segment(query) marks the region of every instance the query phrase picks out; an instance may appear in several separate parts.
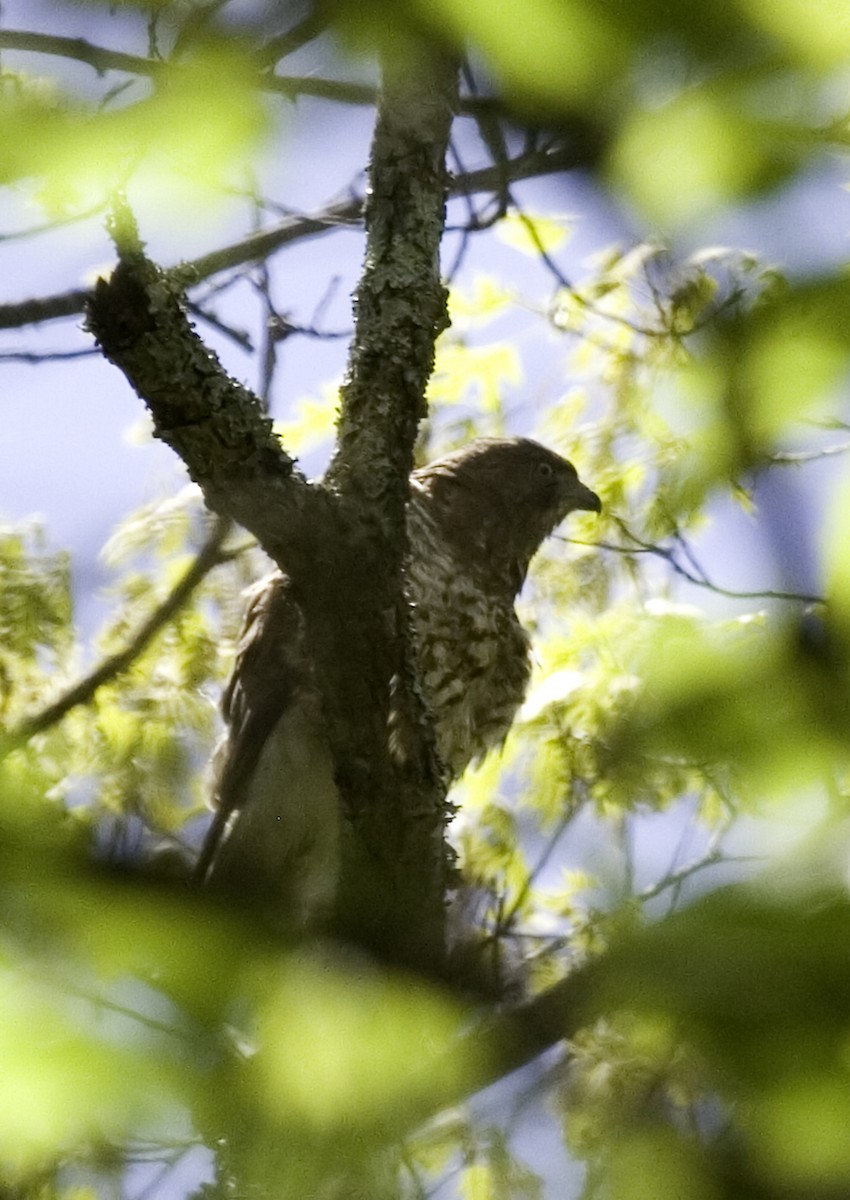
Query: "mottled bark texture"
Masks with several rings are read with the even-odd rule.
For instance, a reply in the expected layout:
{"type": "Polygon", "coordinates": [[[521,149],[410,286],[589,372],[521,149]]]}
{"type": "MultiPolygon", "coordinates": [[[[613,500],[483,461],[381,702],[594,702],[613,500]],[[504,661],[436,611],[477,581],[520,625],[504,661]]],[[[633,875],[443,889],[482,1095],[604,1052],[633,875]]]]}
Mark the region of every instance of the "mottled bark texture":
{"type": "Polygon", "coordinates": [[[436,768],[432,735],[414,684],[402,575],[406,552],[405,509],[415,434],[424,410],[424,391],[433,363],[434,340],[448,318],[438,269],[446,190],[444,159],[456,94],[455,64],[423,51],[418,65],[406,60],[403,80],[388,69],[380,105],[370,168],[366,263],[356,298],[357,326],[341,408],[337,451],[325,484],[309,485],[280,445],[254,396],[228,376],[187,321],[179,287],[148,260],[125,213],[115,224],[120,263],[109,280],[100,280],[89,308],[89,326],[106,356],[121,369],[152,412],[156,433],[182,457],[212,509],[245,525],[286,573],[300,611],[324,714],[343,814],[340,921],[356,939],[411,963],[432,963],[443,955],[443,899],[448,878],[445,787],[436,768]],[[391,712],[395,719],[404,754],[390,753],[388,731],[391,712]]]}
{"type": "Polygon", "coordinates": [[[272,431],[272,423],[253,394],[226,374],[215,355],[204,345],[187,318],[181,287],[146,257],[130,214],[122,205],[113,216],[112,227],[119,253],[119,263],[110,278],[97,281],[87,314],[88,326],[106,357],[120,368],[147,406],[153,419],[155,434],[180,455],[213,511],[234,518],[251,531],[273,556],[291,556],[299,522],[313,503],[310,489],[272,431]]]}
{"type": "Polygon", "coordinates": [[[354,896],[354,912],[374,909],[377,925],[387,928],[401,918],[400,929],[414,932],[427,956],[436,957],[443,946],[444,897],[448,879],[445,785],[437,769],[433,738],[414,679],[409,612],[402,584],[407,545],[405,517],[416,432],[426,410],[424,394],[433,367],[435,338],[448,323],[447,294],[441,282],[439,258],[447,190],[445,154],[457,98],[457,63],[422,45],[418,56],[386,64],[372,149],[365,215],[367,231],[365,263],[355,298],[356,326],[341,401],[336,451],[326,479],[341,495],[345,511],[356,513],[364,552],[356,551],[356,566],[370,575],[365,590],[359,590],[357,623],[362,631],[357,679],[372,698],[371,710],[378,719],[362,745],[369,744],[378,775],[350,789],[356,806],[350,814],[357,829],[350,860],[343,855],[342,893],[354,896]],[[392,719],[404,754],[388,754],[387,731],[392,719]]]}
{"type": "Polygon", "coordinates": [[[447,295],[439,274],[439,247],[444,226],[447,185],[445,153],[456,97],[456,66],[443,58],[424,54],[417,63],[406,57],[402,65],[386,72],[372,150],[372,166],[365,209],[368,236],[366,258],[355,301],[356,330],[342,396],[337,449],[328,477],[345,493],[383,498],[382,509],[392,529],[401,529],[417,426],[426,413],[424,392],[433,367],[435,336],[447,326],[447,295]]]}

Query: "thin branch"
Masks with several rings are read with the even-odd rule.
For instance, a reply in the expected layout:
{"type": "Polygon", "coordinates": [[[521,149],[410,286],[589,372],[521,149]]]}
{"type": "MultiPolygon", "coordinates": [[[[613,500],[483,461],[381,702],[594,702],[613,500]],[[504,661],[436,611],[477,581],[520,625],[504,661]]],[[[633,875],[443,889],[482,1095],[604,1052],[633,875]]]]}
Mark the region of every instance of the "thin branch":
{"type": "Polygon", "coordinates": [[[67,292],[20,302],[0,305],[0,329],[21,327],[27,325],[81,314],[91,294],[88,289],[74,289],[67,292]]]}
{"type": "MultiPolygon", "coordinates": [[[[291,31],[260,45],[251,56],[257,67],[256,85],[259,89],[295,98],[302,95],[351,104],[375,105],[378,99],[378,90],[374,86],[353,81],[325,79],[314,76],[275,75],[267,68],[287,53],[321,33],[321,19],[308,17],[291,31]]],[[[90,66],[101,75],[113,69],[154,79],[186,70],[180,63],[170,62],[151,54],[147,56],[131,54],[95,44],[82,38],[73,38],[25,30],[0,30],[0,48],[72,59],[90,66]]],[[[457,114],[479,121],[486,118],[510,115],[503,102],[496,96],[466,95],[457,100],[457,114]]],[[[574,146],[568,154],[574,164],[587,165],[596,154],[589,153],[588,138],[596,133],[577,121],[572,131],[574,146]]]]}
{"type": "MultiPolygon", "coordinates": [[[[250,284],[259,295],[264,309],[263,338],[259,356],[260,360],[260,379],[257,393],[267,413],[270,409],[271,397],[274,378],[278,365],[278,342],[282,339],[276,336],[276,329],[281,325],[281,318],[276,308],[272,292],[272,282],[267,259],[263,259],[257,265],[256,271],[249,277],[250,284]]],[[[255,189],[253,208],[254,221],[259,225],[261,214],[259,196],[255,189]]]]}
{"type": "Polygon", "coordinates": [[[140,1190],[134,1194],[128,1194],[128,1200],[150,1200],[159,1192],[169,1175],[174,1172],[191,1147],[185,1147],[179,1151],[173,1151],[170,1155],[166,1156],[158,1164],[160,1168],[140,1190]]]}
{"type": "MultiPolygon", "coordinates": [[[[633,545],[624,545],[601,541],[590,541],[566,537],[559,538],[566,543],[589,547],[627,556],[645,554],[659,558],[667,562],[674,572],[692,584],[733,599],[769,599],[811,604],[821,604],[825,602],[823,597],[815,594],[791,592],[771,589],[757,590],[740,590],[727,588],[713,581],[697,563],[695,569],[688,569],[676,556],[675,549],[643,541],[631,532],[622,520],[615,521],[633,545]]],[[[687,552],[692,564],[696,562],[689,547],[687,552]]],[[[676,536],[681,546],[685,544],[680,534],[676,536]]]]}
{"type": "Polygon", "coordinates": [[[535,223],[522,209],[517,208],[517,214],[522,224],[529,236],[541,260],[560,287],[574,295],[573,285],[563,273],[547,251],[541,239],[535,223]]]}
{"type": "Polygon", "coordinates": [[[200,304],[187,300],[186,305],[188,312],[202,320],[218,332],[233,342],[246,352],[252,353],[254,349],[252,338],[247,331],[238,329],[226,323],[200,304]]]}
{"type": "MultiPolygon", "coordinates": [[[[471,194],[467,193],[460,197],[468,216],[464,223],[458,226],[446,223],[444,233],[461,232],[460,242],[452,264],[444,273],[447,286],[451,289],[465,259],[470,245],[471,234],[479,228],[481,220],[473,202],[471,194]]],[[[449,153],[457,168],[455,174],[464,173],[465,169],[456,141],[452,139],[449,144],[449,153]]]]}
{"type": "Polygon", "coordinates": [[[77,212],[6,233],[0,233],[0,244],[21,240],[47,233],[51,233],[59,229],[88,220],[104,212],[107,203],[101,201],[77,212]]]}
{"type": "Polygon", "coordinates": [[[99,351],[94,346],[83,349],[71,351],[50,351],[38,352],[10,351],[0,353],[0,363],[15,362],[36,365],[50,361],[64,361],[99,355],[99,351]]]}
{"type": "Polygon", "coordinates": [[[682,867],[665,875],[662,879],[640,891],[636,898],[643,903],[655,898],[672,888],[678,888],[689,878],[712,866],[730,863],[750,863],[760,861],[758,855],[726,855],[721,848],[714,846],[703,855],[693,860],[682,867]]]}
{"type": "Polygon", "coordinates": [[[353,328],[334,330],[325,330],[317,327],[315,323],[308,325],[297,325],[284,316],[279,316],[272,318],[271,331],[275,340],[283,341],[294,335],[302,336],[319,340],[340,340],[352,338],[353,328]]]}
{"type": "MultiPolygon", "coordinates": [[[[198,283],[221,271],[269,256],[287,245],[343,227],[361,227],[363,200],[358,194],[329,205],[315,215],[288,217],[273,226],[203,255],[179,267],[181,272],[198,283]]],[[[0,329],[13,328],[82,314],[93,293],[85,288],[0,306],[0,329]]],[[[565,150],[520,156],[509,163],[513,179],[519,180],[571,169],[576,163],[565,150]]],[[[491,166],[449,178],[449,194],[456,195],[497,190],[504,176],[501,170],[491,166]]]]}
{"type": "Polygon", "coordinates": [[[161,61],[99,46],[80,38],[73,38],[21,30],[0,30],[0,49],[24,51],[73,59],[93,67],[100,75],[112,69],[125,71],[140,75],[153,76],[162,72],[165,66],[161,61]]]}
{"type": "Polygon", "coordinates": [[[260,66],[272,66],[282,58],[287,56],[322,34],[327,26],[326,18],[312,11],[308,15],[284,33],[271,38],[258,48],[255,58],[260,66]]]}
{"type": "Polygon", "coordinates": [[[69,688],[56,700],[37,713],[24,719],[3,738],[3,750],[8,751],[58,723],[73,709],[90,701],[98,690],[128,669],[165,625],[175,617],[212,568],[233,558],[235,551],[225,551],[221,546],[230,526],[230,521],[218,519],[212,532],[184,575],[168,595],[149,616],[121,650],[106,658],[91,672],[69,688]]]}
{"type": "MultiPolygon", "coordinates": [[[[561,838],[580,811],[584,800],[575,801],[570,802],[535,864],[528,873],[513,903],[507,911],[501,915],[491,937],[496,938],[509,931],[519,911],[529,894],[536,881],[549,862],[561,838]]],[[[585,782],[582,780],[576,780],[576,784],[585,782]]]]}
{"type": "MultiPolygon", "coordinates": [[[[0,30],[0,49],[33,53],[69,59],[88,65],[101,75],[109,71],[120,71],[151,78],[177,73],[185,69],[180,64],[152,56],[131,54],[93,43],[82,38],[67,37],[26,30],[0,30]]],[[[377,103],[378,91],[374,85],[352,81],[328,79],[315,76],[276,75],[266,68],[296,47],[290,33],[261,45],[252,57],[258,68],[256,84],[259,89],[292,97],[307,96],[358,105],[373,105],[377,103]]],[[[504,114],[504,107],[496,97],[464,97],[459,102],[460,113],[478,120],[485,114],[504,114]]],[[[300,28],[307,33],[304,42],[321,32],[319,20],[307,18],[300,28]]]]}
{"type": "MultiPolygon", "coordinates": [[[[98,45],[81,38],[73,38],[22,30],[0,30],[0,49],[23,51],[72,59],[90,66],[100,75],[113,70],[154,78],[183,71],[184,67],[157,58],[131,54],[98,45]]],[[[344,81],[328,80],[314,77],[280,76],[265,72],[258,72],[256,82],[259,88],[293,97],[304,95],[356,104],[375,104],[377,91],[374,86],[344,81]]],[[[258,58],[261,66],[268,65],[270,42],[259,51],[258,58]]]]}
{"type": "Polygon", "coordinates": [[[159,1033],[184,1042],[192,1042],[191,1034],[180,1028],[177,1023],[172,1024],[164,1020],[149,1016],[139,1010],[95,992],[62,976],[57,972],[46,972],[42,966],[37,976],[33,970],[29,972],[41,983],[46,975],[56,990],[84,1001],[101,1010],[127,1019],[153,1032],[159,1033]]]}
{"type": "Polygon", "coordinates": [[[265,258],[286,245],[342,227],[361,227],[363,202],[360,195],[353,195],[331,204],[313,216],[303,215],[287,217],[276,225],[250,234],[239,241],[200,256],[186,264],[187,274],[201,280],[222,270],[265,258]]]}
{"type": "Polygon", "coordinates": [[[265,90],[275,92],[294,99],[302,96],[306,96],[354,105],[373,106],[377,101],[377,89],[372,85],[353,82],[332,80],[316,77],[288,76],[271,74],[261,78],[260,86],[265,90]]]}

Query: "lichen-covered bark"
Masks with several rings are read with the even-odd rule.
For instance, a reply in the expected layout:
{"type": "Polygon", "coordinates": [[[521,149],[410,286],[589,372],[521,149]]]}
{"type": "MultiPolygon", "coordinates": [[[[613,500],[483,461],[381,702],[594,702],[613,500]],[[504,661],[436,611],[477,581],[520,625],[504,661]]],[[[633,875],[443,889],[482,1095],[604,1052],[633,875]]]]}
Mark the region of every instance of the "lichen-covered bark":
{"type": "Polygon", "coordinates": [[[337,450],[328,476],[341,491],[381,499],[384,515],[394,528],[400,528],[418,422],[425,416],[424,392],[433,367],[435,337],[448,325],[446,292],[440,279],[439,252],[444,225],[447,184],[445,153],[453,114],[457,106],[457,65],[449,56],[423,45],[415,62],[409,57],[385,67],[372,150],[365,214],[368,235],[364,267],[355,298],[356,330],[341,398],[337,450]]]}
{"type": "Polygon", "coordinates": [[[202,342],[186,317],[181,289],[145,256],[126,213],[117,237],[120,261],[111,278],[98,280],[88,311],[88,325],[106,357],[122,370],[151,413],[156,434],[180,455],[213,511],[234,518],[254,534],[274,558],[290,557],[311,498],[310,488],[278,440],[255,395],[227,375],[215,355],[202,342]]]}
{"type": "Polygon", "coordinates": [[[371,162],[366,264],[356,300],[357,328],[343,397],[336,456],[324,485],[308,485],[278,442],[255,397],[228,376],[188,323],[177,286],[145,257],[128,214],[119,214],[115,233],[121,262],[110,279],[99,281],[89,308],[89,325],[105,354],[126,376],[151,410],[158,435],[182,457],[213,510],[232,517],[250,530],[290,577],[293,595],[304,613],[309,646],[323,700],[347,833],[344,839],[340,922],[354,937],[406,962],[432,963],[442,955],[444,894],[449,870],[445,841],[446,801],[411,668],[403,571],[406,549],[405,506],[417,425],[424,412],[424,391],[433,363],[434,338],[446,322],[445,295],[439,277],[439,243],[443,228],[446,183],[444,160],[456,88],[456,67],[440,56],[424,53],[416,71],[407,62],[404,82],[389,70],[381,100],[371,162]],[[396,732],[392,753],[388,733],[391,722],[396,732]]]}
{"type": "MultiPolygon", "coordinates": [[[[435,761],[432,734],[423,714],[411,663],[408,614],[401,586],[406,548],[405,513],[416,432],[426,410],[424,392],[433,367],[435,338],[447,324],[446,293],[440,278],[439,251],[445,220],[446,174],[445,155],[457,94],[457,63],[440,51],[422,44],[417,61],[385,62],[377,122],[373,141],[366,209],[367,242],[365,262],[355,299],[356,329],[342,394],[336,452],[327,477],[348,510],[356,511],[368,550],[364,560],[371,577],[367,592],[374,611],[363,614],[366,637],[379,636],[381,649],[362,643],[373,695],[380,696],[381,721],[393,719],[404,754],[402,761],[388,762],[385,778],[362,799],[352,817],[355,830],[354,859],[344,881],[355,895],[370,877],[374,921],[386,925],[394,920],[432,948],[441,940],[444,896],[448,870],[445,841],[446,802],[435,761]]],[[[386,725],[379,734],[386,745],[386,725]]]]}

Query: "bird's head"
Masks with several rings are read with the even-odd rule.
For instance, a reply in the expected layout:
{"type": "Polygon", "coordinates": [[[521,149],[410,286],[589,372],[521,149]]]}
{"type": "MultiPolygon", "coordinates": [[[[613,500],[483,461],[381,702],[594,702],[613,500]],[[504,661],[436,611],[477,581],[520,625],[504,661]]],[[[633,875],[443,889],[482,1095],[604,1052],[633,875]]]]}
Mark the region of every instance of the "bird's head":
{"type": "Polygon", "coordinates": [[[541,543],[570,512],[579,510],[601,512],[600,498],[580,480],[572,464],[537,442],[527,438],[480,439],[414,473],[414,480],[427,494],[443,531],[464,563],[518,592],[532,557],[541,543]]]}

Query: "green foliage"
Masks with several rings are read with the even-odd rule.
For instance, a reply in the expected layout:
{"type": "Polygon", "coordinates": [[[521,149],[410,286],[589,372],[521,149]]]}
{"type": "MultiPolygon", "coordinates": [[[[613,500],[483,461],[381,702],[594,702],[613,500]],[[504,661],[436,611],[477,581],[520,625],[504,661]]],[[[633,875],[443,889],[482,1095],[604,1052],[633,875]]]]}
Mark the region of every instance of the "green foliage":
{"type": "Polygon", "coordinates": [[[0,135],[11,152],[4,153],[0,182],[36,180],[39,199],[54,216],[104,202],[112,191],[134,177],[141,194],[153,198],[165,188],[187,188],[196,207],[201,198],[208,204],[212,190],[227,182],[234,165],[243,162],[246,150],[258,148],[267,123],[254,84],[254,72],[244,49],[234,38],[208,42],[177,68],[154,75],[153,90],[120,107],[97,108],[62,90],[55,80],[6,71],[0,73],[0,135]]]}
{"type": "MultiPolygon", "coordinates": [[[[574,382],[563,403],[547,410],[540,435],[568,453],[604,498],[603,517],[581,516],[537,558],[524,602],[538,657],[532,689],[504,751],[464,779],[454,837],[468,884],[476,954],[534,996],[553,986],[579,962],[605,963],[567,1079],[552,1092],[572,1152],[588,1160],[587,1195],[632,1195],[648,1162],[658,1162],[659,1194],[718,1194],[718,1173],[757,1169],[769,1181],[786,1171],[803,1193],[815,1179],[842,1179],[843,1076],[832,1066],[838,1035],[818,1014],[842,981],[828,978],[842,934],[838,925],[786,929],[796,911],[821,911],[802,888],[791,905],[732,890],[653,925],[651,902],[676,902],[685,880],[722,862],[722,842],[743,810],[766,820],[780,795],[810,805],[817,788],[825,840],[850,775],[844,751],[846,606],[837,605],[829,624],[766,612],[731,616],[709,588],[705,610],[673,601],[670,566],[703,528],[706,497],[739,494],[728,456],[707,462],[697,490],[683,488],[681,459],[693,454],[695,412],[674,407],[699,370],[746,375],[746,352],[807,297],[833,293],[780,288],[748,257],[711,255],[676,268],[660,247],[603,255],[575,294],[558,293],[547,324],[574,382]],[[639,889],[632,882],[628,832],[651,812],[673,811],[685,796],[697,814],[708,849],[691,863],[675,862],[639,889]],[[614,857],[568,870],[560,859],[578,823],[590,817],[608,830],[614,857]],[[745,1168],[696,1133],[705,1110],[746,1142],[745,1168]],[[811,935],[816,952],[801,1000],[786,1001],[798,944],[811,935]],[[812,1114],[806,1142],[789,1134],[801,1108],[812,1114]],[[762,1037],[752,1028],[768,1011],[785,1023],[762,1037]],[[784,1041],[803,1047],[778,1071],[784,1041]],[[699,945],[699,974],[687,957],[699,945]]],[[[478,1068],[463,1058],[458,1028],[470,1016],[443,995],[334,956],[284,955],[178,886],[97,876],[80,856],[80,837],[92,829],[109,857],[123,863],[162,841],[179,849],[203,794],[203,770],[214,736],[213,694],[227,664],[239,618],[238,587],[263,568],[235,541],[185,605],[85,704],[6,753],[3,782],[11,824],[0,906],[10,913],[4,956],[8,1063],[0,1152],[9,1181],[29,1180],[62,1158],[101,1170],[112,1146],[166,1145],[174,1125],[186,1131],[183,1145],[220,1144],[217,1189],[235,1180],[286,1195],[308,1194],[333,1175],[374,1194],[394,1196],[453,1170],[465,1196],[535,1196],[541,1186],[498,1129],[480,1127],[470,1118],[425,1122],[478,1068]],[[83,1103],[69,1103],[84,1061],[89,1068],[83,1103]],[[25,882],[33,856],[44,863],[35,892],[25,882]],[[54,1030],[57,1050],[47,1067],[38,1048],[54,1030]],[[31,1074],[40,1086],[21,1100],[31,1074]]],[[[30,529],[2,538],[6,729],[11,732],[69,684],[83,657],[72,622],[68,563],[30,529]]],[[[119,654],[175,586],[210,531],[193,488],[131,517],[108,544],[115,610],[96,641],[99,655],[119,654]]],[[[475,293],[492,298],[479,320],[467,296],[455,298],[463,327],[441,343],[427,455],[481,427],[491,433],[508,427],[500,327],[515,300],[497,281],[479,279],[475,293]]],[[[780,394],[772,424],[760,426],[760,457],[795,434],[780,394]]],[[[826,546],[836,587],[847,570],[841,523],[826,546]]],[[[734,438],[736,472],[745,468],[742,440],[734,438]]],[[[315,412],[300,414],[309,438],[315,412]]]]}
{"type": "Polygon", "coordinates": [[[0,876],[0,1005],[4,1067],[0,1084],[0,1179],[12,1188],[61,1163],[120,1179],[123,1144],[194,1145],[199,1135],[240,1146],[242,1178],[269,1185],[266,1145],[283,1141],[288,1159],[287,1196],[335,1172],[367,1171],[374,1145],[391,1130],[402,1132],[431,1111],[444,1087],[460,1088],[468,1067],[454,1045],[463,1010],[432,988],[380,976],[362,963],[332,953],[289,954],[260,937],[253,922],[226,912],[179,884],[157,884],[149,877],[93,869],[72,823],[27,793],[14,792],[6,775],[2,777],[0,876]],[[253,1127],[255,1140],[243,1137],[245,1123],[253,1127]]]}
{"type": "MultiPolygon", "coordinates": [[[[802,169],[820,150],[825,130],[840,138],[844,113],[833,109],[831,89],[846,57],[846,24],[834,5],[821,5],[814,13],[800,0],[715,2],[681,14],[655,0],[616,6],[587,0],[514,0],[496,6],[467,0],[369,0],[329,0],[320,9],[345,47],[358,53],[378,48],[405,73],[416,57],[423,30],[457,47],[473,47],[506,99],[524,118],[589,122],[599,144],[588,157],[654,221],[666,228],[690,221],[730,200],[772,189],[802,169]]],[[[54,208],[91,202],[136,174],[142,194],[166,186],[176,195],[178,177],[213,188],[232,182],[231,169],[262,136],[268,117],[257,95],[264,82],[251,57],[252,27],[262,16],[235,19],[216,35],[216,5],[170,0],[127,0],[123,7],[147,12],[154,50],[164,57],[171,42],[190,41],[193,49],[176,64],[148,74],[154,84],[100,110],[90,109],[46,79],[6,73],[0,105],[0,128],[6,132],[5,180],[44,176],[43,196],[54,208]]],[[[191,191],[196,208],[203,192],[191,191]]]]}
{"type": "Polygon", "coordinates": [[[849,1167],[846,1140],[847,1098],[846,1011],[849,982],[845,957],[837,951],[849,935],[846,887],[795,887],[789,878],[777,875],[770,886],[725,888],[614,947],[606,957],[598,999],[600,1012],[626,1004],[630,1017],[616,1030],[604,1024],[590,1028],[576,1045],[577,1068],[564,1093],[571,1137],[604,1148],[596,1194],[634,1196],[640,1162],[653,1161],[654,1195],[724,1195],[765,1194],[820,1195],[845,1186],[849,1167]],[[714,1095],[715,1112],[708,1107],[707,1094],[714,1095]],[[675,1110],[686,1118],[671,1122],[675,1110]]]}
{"type": "MultiPolygon", "coordinates": [[[[569,523],[578,545],[551,542],[536,559],[527,616],[536,627],[537,666],[531,692],[503,753],[464,780],[457,835],[465,872],[478,885],[476,918],[503,947],[501,963],[526,959],[525,982],[532,989],[551,987],[571,962],[601,955],[605,978],[585,1032],[573,1044],[570,1070],[555,1096],[571,1150],[588,1160],[587,1196],[628,1197],[646,1195],[726,1196],[787,1187],[802,1197],[847,1184],[846,1123],[844,943],[848,694],[846,484],[833,495],[824,566],[834,600],[829,611],[778,604],[770,593],[728,604],[708,585],[703,606],[671,602],[675,565],[705,585],[689,542],[706,527],[705,505],[723,495],[761,519],[749,500],[746,471],[755,464],[766,470],[785,447],[812,443],[811,416],[824,431],[845,426],[835,414],[848,351],[839,278],[789,286],[748,255],[708,253],[676,266],[659,246],[600,256],[580,286],[557,296],[552,324],[567,341],[571,391],[547,413],[543,438],[563,448],[603,497],[603,516],[569,523]],[[723,861],[717,851],[744,811],[757,814],[764,852],[773,843],[807,863],[789,896],[773,874],[748,890],[724,889],[678,915],[648,926],[642,909],[666,895],[675,904],[684,880],[723,861]],[[706,852],[633,892],[627,831],[649,811],[673,809],[687,795],[706,830],[706,852]],[[576,816],[595,811],[621,849],[620,876],[540,869],[568,841],[576,816]],[[825,870],[843,877],[830,899],[810,891],[825,870]],[[582,546],[600,541],[620,549],[605,556],[582,546]],[[528,852],[529,827],[537,828],[536,852],[528,852]]],[[[471,1194],[499,1186],[489,1167],[473,1164],[463,1184],[471,1194]]],[[[487,322],[477,332],[485,357],[487,322]]]]}
{"type": "Polygon", "coordinates": [[[72,663],[72,604],[68,554],[48,551],[44,534],[38,525],[32,524],[19,530],[0,525],[0,715],[4,720],[22,714],[37,696],[46,671],[66,674],[72,663]]]}
{"type": "MultiPolygon", "coordinates": [[[[829,495],[819,567],[829,605],[765,589],[731,596],[702,571],[700,541],[718,511],[743,510],[782,580],[786,533],[754,503],[756,473],[788,471],[787,450],[835,454],[844,435],[850,299],[844,273],[793,282],[744,251],[705,250],[682,262],[660,240],[602,251],[569,286],[559,279],[546,303],[494,275],[459,276],[450,296],[453,326],[440,340],[420,453],[425,459],[475,435],[526,429],[527,366],[536,355],[554,361],[533,432],[571,458],[604,501],[602,516],[575,515],[537,558],[522,603],[537,655],[531,692],[504,749],[461,782],[453,835],[464,880],[460,941],[502,976],[501,1004],[543,995],[581,966],[595,964],[565,1071],[554,1065],[549,1096],[571,1151],[587,1163],[587,1198],[831,1197],[848,1192],[847,734],[850,705],[850,551],[846,478],[829,495]],[[695,853],[636,853],[634,843],[687,811],[695,853]]],[[[325,947],[287,949],[156,868],[156,848],[190,852],[216,730],[215,699],[233,652],[244,585],[264,564],[234,533],[191,597],[144,639],[138,633],[173,593],[211,531],[193,489],[130,517],[106,547],[112,613],[89,646],[74,625],[71,564],[35,526],[0,531],[0,1186],[36,1196],[122,1189],[133,1156],[175,1161],[190,1147],[216,1148],[216,1178],[201,1195],[420,1197],[446,1177],[467,1200],[539,1196],[541,1185],[504,1130],[453,1104],[488,1073],[464,1036],[495,1011],[325,947]],[[95,665],[114,665],[69,711],[50,712],[95,665]]],[[[849,48],[842,6],[763,0],[675,7],[657,0],[628,3],[371,2],[322,7],[342,46],[412,56],[423,28],[474,49],[513,111],[589,139],[587,162],[657,226],[676,228],[798,175],[847,133],[832,90],[849,48]]],[[[123,183],[167,213],[187,179],[220,192],[259,146],[275,111],[249,22],[216,30],[216,3],[142,3],[154,69],[130,87],[107,88],[95,103],[50,78],[6,70],[0,79],[1,182],[32,188],[52,212],[71,213],[123,183]],[[159,61],[182,38],[178,62],[159,61]]],[[[557,256],[571,224],[558,216],[507,212],[496,232],[522,254],[557,256]]],[[[290,450],[306,452],[328,439],[336,400],[334,388],[293,406],[279,428],[290,450]]]]}
{"type": "MultiPolygon", "coordinates": [[[[18,787],[77,806],[77,813],[96,828],[105,822],[115,852],[132,853],[140,838],[163,838],[179,846],[183,825],[204,807],[204,764],[209,757],[216,730],[213,691],[224,675],[240,615],[238,590],[258,568],[248,554],[237,555],[205,578],[192,597],[158,632],[139,645],[128,667],[109,673],[86,703],[74,706],[63,721],[49,720],[24,742],[34,721],[62,698],[79,675],[87,657],[73,623],[68,555],[48,551],[38,530],[6,531],[0,539],[0,628],[3,632],[2,677],[4,681],[2,729],[7,738],[5,768],[18,787]]],[[[124,651],[182,578],[210,527],[196,492],[190,489],[174,501],[134,514],[105,548],[108,562],[124,568],[112,591],[113,610],[94,646],[103,663],[124,651]]]]}

